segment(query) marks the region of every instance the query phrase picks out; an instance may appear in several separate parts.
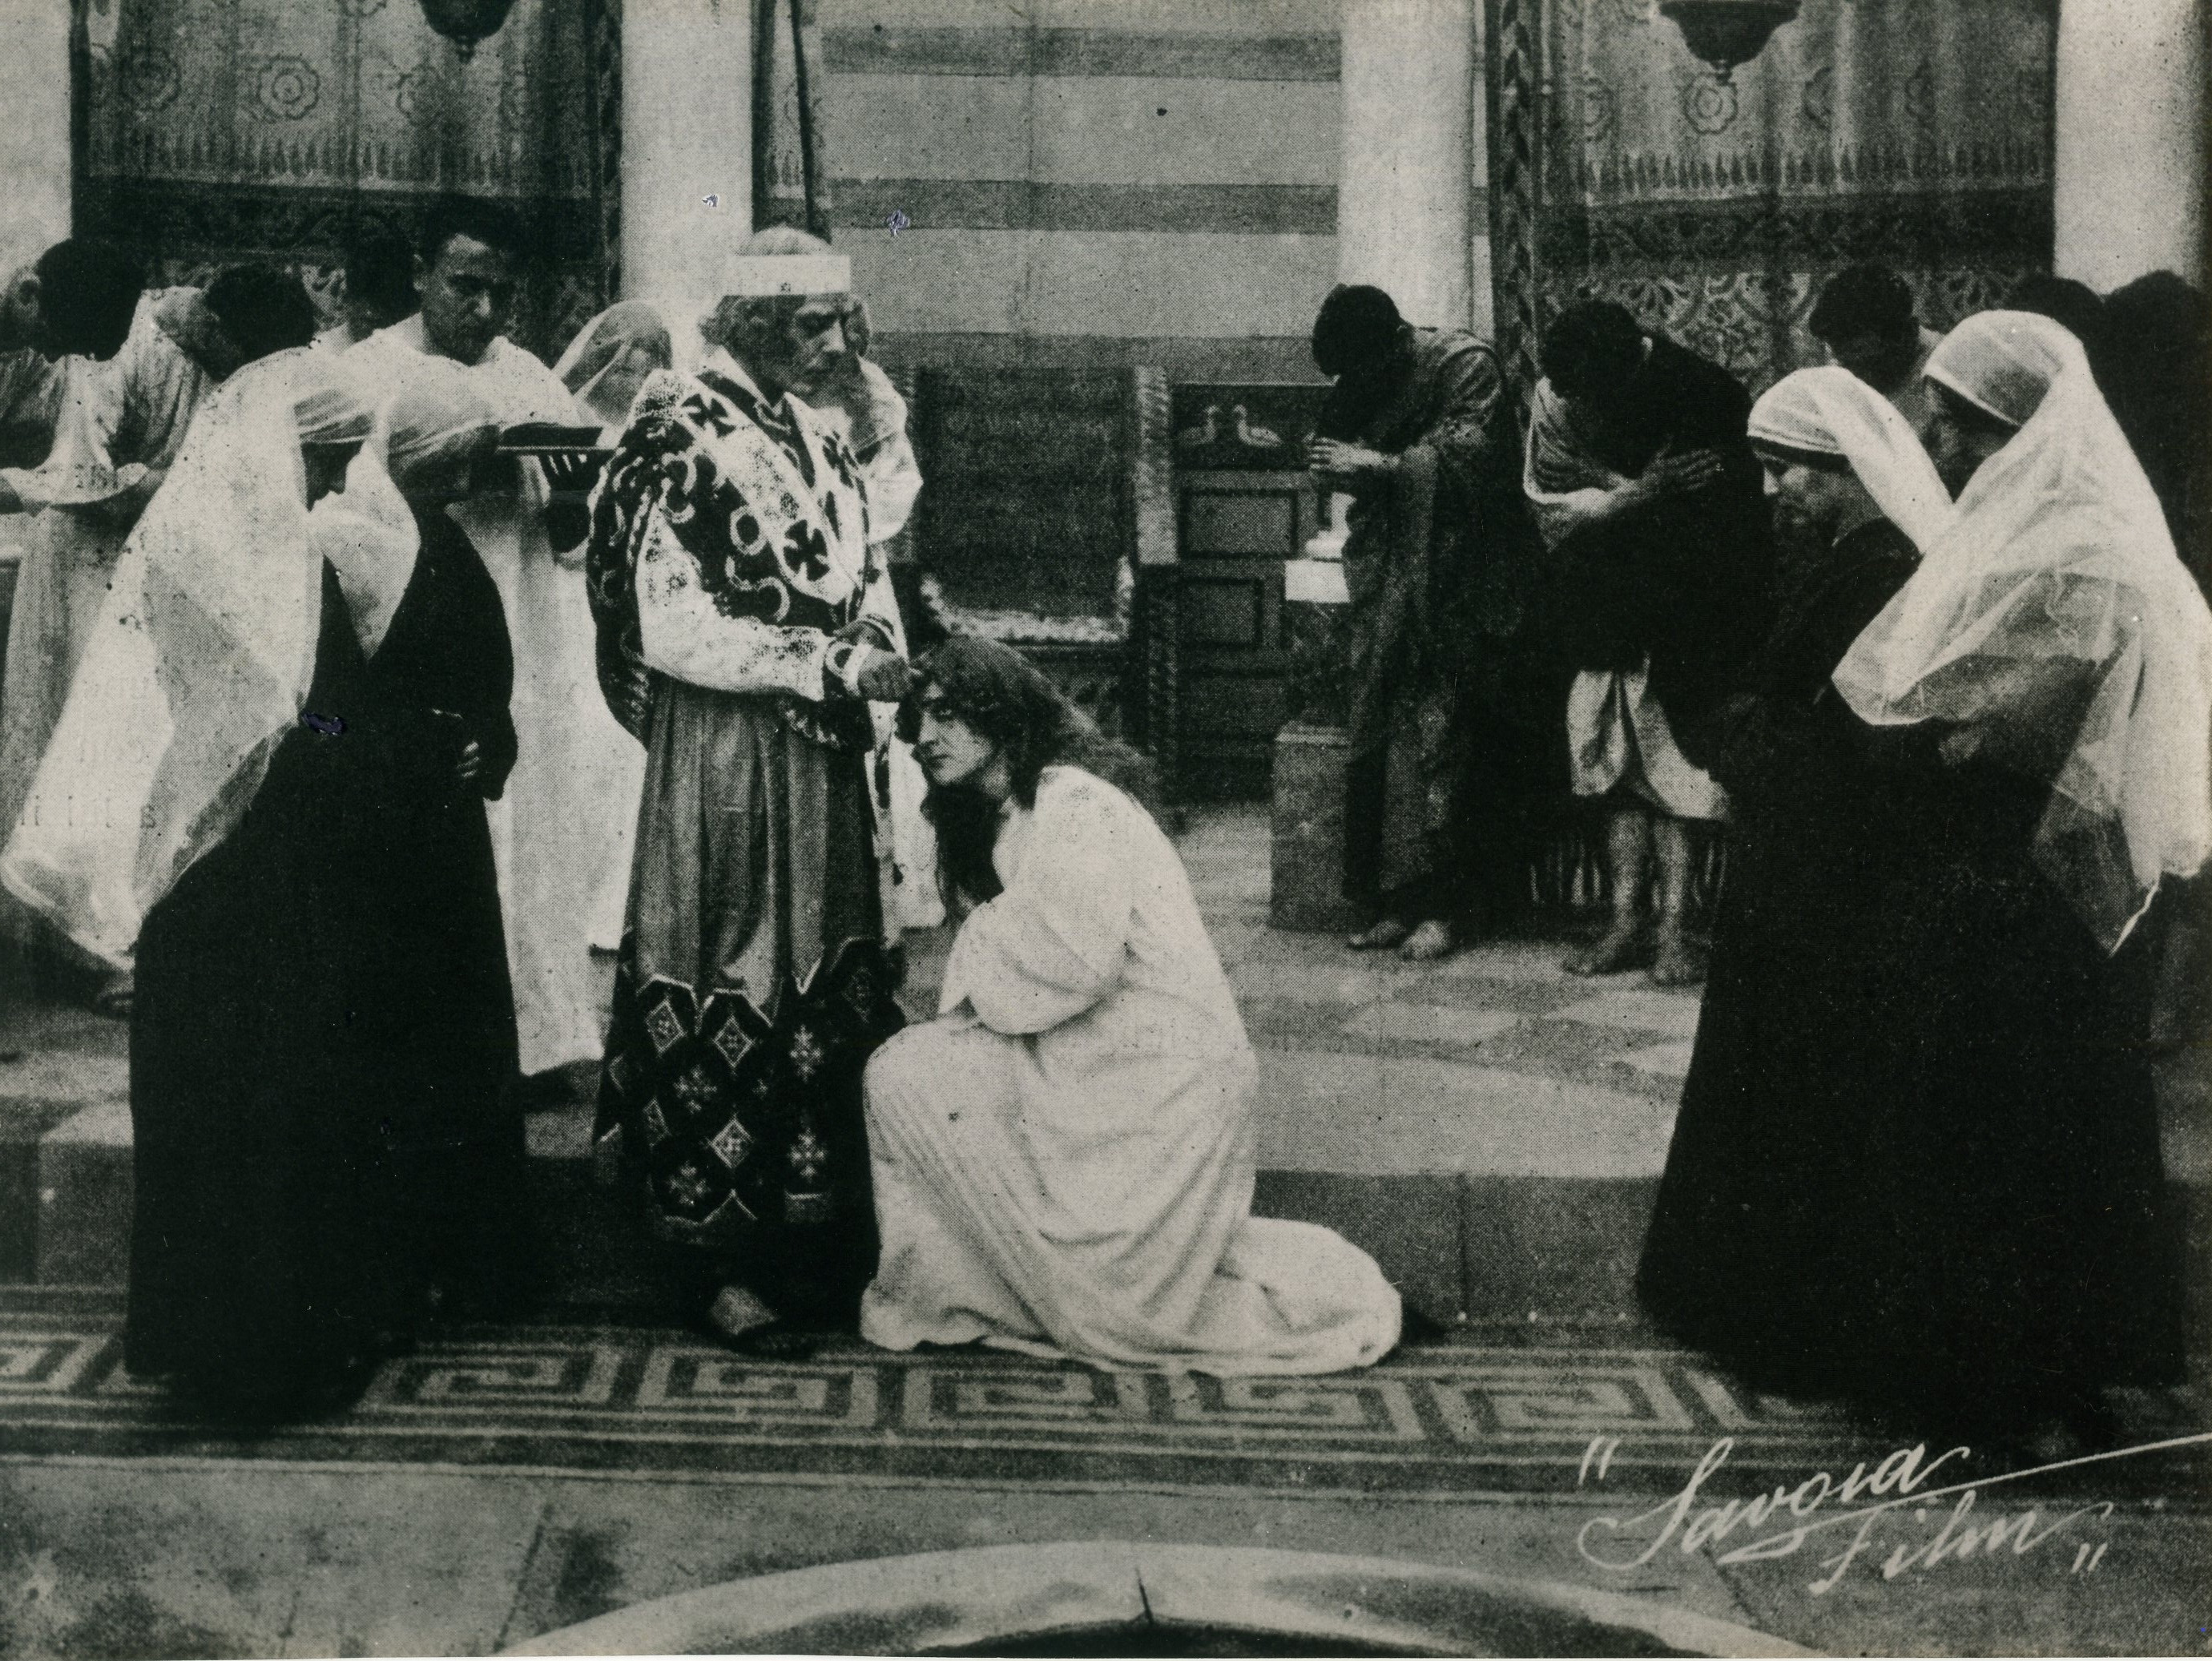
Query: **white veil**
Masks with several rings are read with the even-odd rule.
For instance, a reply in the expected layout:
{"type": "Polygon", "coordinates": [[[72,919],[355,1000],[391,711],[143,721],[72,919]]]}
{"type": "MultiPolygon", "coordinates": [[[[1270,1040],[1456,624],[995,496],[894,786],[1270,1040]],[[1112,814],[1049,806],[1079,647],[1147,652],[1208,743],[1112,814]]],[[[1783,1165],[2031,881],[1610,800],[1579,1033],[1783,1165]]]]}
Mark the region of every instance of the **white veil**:
{"type": "Polygon", "coordinates": [[[1954,514],[1954,503],[1916,434],[1891,402],[1848,370],[1832,365],[1796,370],[1774,384],[1754,405],[1748,422],[1748,437],[1754,445],[1844,459],[1887,518],[1923,551],[1929,545],[1954,514]]]}
{"type": "Polygon", "coordinates": [[[227,380],[199,410],[167,479],[130,536],[21,818],[0,856],[0,882],[89,952],[114,964],[127,964],[145,914],[189,867],[232,831],[258,790],[277,745],[298,718],[313,675],[321,614],[320,563],[312,548],[301,435],[337,441],[365,434],[368,412],[337,383],[330,360],[302,348],[264,358],[227,380]]]}
{"type": "Polygon", "coordinates": [[[672,368],[674,359],[671,333],[659,309],[644,301],[626,301],[607,308],[592,319],[569,344],[553,369],[576,400],[579,418],[618,430],[625,423],[637,390],[651,370],[672,368]]]}
{"type": "Polygon", "coordinates": [[[2212,856],[2212,612],[2177,557],[2158,500],[2095,385],[2081,344],[2059,325],[2028,313],[1992,312],[1966,319],[1934,353],[1927,375],[2020,431],[1976,472],[1916,572],[1838,666],[1834,684],[1861,717],[1876,725],[1937,721],[1956,726],[1966,745],[2001,756],[2065,751],[2037,836],[2037,860],[2108,952],[2124,941],[2165,873],[2192,875],[2212,856]]]}

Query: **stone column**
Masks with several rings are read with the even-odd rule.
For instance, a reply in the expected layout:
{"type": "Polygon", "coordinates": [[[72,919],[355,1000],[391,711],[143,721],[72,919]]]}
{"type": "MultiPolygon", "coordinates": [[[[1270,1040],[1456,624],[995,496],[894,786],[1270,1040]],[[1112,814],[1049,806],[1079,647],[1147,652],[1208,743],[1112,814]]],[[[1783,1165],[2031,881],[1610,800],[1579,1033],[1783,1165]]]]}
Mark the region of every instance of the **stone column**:
{"type": "Polygon", "coordinates": [[[623,127],[621,162],[624,295],[659,304],[676,338],[679,365],[696,360],[696,319],[716,299],[721,263],[750,228],[750,0],[629,0],[623,10],[623,127]]]}
{"type": "Polygon", "coordinates": [[[2105,292],[2154,270],[2172,270],[2201,284],[2205,281],[2204,196],[2206,182],[2206,17],[2203,0],[2062,0],[2056,70],[2055,269],[2105,292]]]}
{"type": "Polygon", "coordinates": [[[1342,157],[1339,183],[1339,280],[1374,284],[1391,293],[1406,318],[1419,326],[1488,331],[1490,313],[1486,211],[1482,207],[1485,131],[1475,0],[1343,0],[1341,39],[1342,157]]]}
{"type": "Polygon", "coordinates": [[[70,8],[64,5],[0,4],[0,106],[9,115],[0,125],[0,185],[8,204],[7,223],[0,230],[0,270],[10,270],[71,233],[70,75],[69,56],[70,8]]]}

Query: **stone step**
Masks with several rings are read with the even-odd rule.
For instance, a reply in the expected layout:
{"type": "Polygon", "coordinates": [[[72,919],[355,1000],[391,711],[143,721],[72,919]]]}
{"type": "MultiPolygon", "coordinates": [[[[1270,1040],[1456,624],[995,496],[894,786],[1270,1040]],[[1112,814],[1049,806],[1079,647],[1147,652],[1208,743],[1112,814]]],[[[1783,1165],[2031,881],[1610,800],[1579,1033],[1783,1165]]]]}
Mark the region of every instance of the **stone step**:
{"type": "MultiPolygon", "coordinates": [[[[1632,977],[1582,982],[1560,971],[1561,941],[1540,938],[1488,940],[1440,964],[1416,966],[1346,952],[1328,937],[1269,928],[1264,907],[1224,892],[1268,866],[1263,827],[1249,816],[1202,820],[1183,843],[1216,947],[1237,991],[1261,1062],[1257,1211],[1331,1226],[1372,1253],[1415,1307],[1433,1317],[1615,1324],[1633,1321],[1632,1279],[1698,1017],[1695,995],[1653,990],[1632,977]]],[[[52,1001],[34,1008],[0,980],[0,1281],[114,1286],[126,1271],[131,1183],[125,1029],[52,1001]]],[[[532,1116],[529,1179],[553,1297],[613,1312],[665,1313],[665,1281],[640,1220],[591,1181],[584,1078],[574,1081],[568,1103],[532,1116]]],[[[2212,1064],[2185,1055],[2160,1069],[2167,1162],[2191,1229],[2197,1307],[2206,1308],[2208,1194],[2212,1194],[2212,1064]]],[[[932,1010],[946,945],[940,933],[910,937],[907,1007],[918,1016],[932,1010]]]]}
{"type": "MultiPolygon", "coordinates": [[[[1637,1323],[1632,1277],[1656,1187],[1656,1172],[1572,1175],[1550,1171],[1395,1171],[1273,1167],[1260,1171],[1254,1208],[1259,1214],[1309,1220],[1333,1228],[1373,1255],[1412,1306],[1435,1320],[1616,1328],[1637,1323]]],[[[128,1105],[113,1098],[79,1108],[33,1140],[0,1142],[0,1281],[78,1286],[120,1286],[127,1273],[131,1176],[128,1105]]],[[[552,1305],[627,1319],[680,1320],[654,1248],[629,1201],[595,1183],[582,1109],[573,1106],[532,1116],[529,1182],[547,1299],[552,1305]]],[[[2183,1177],[2174,1186],[2191,1240],[2191,1304],[2201,1332],[2212,1309],[2212,1195],[2203,1182],[2183,1177]]]]}
{"type": "MultiPolygon", "coordinates": [[[[1260,1214],[1306,1220],[1334,1228],[1371,1253],[1415,1307],[1441,1322],[1471,1317],[1613,1321],[1631,1314],[1631,1276],[1656,1183],[1649,1175],[1598,1178],[1277,1168],[1260,1171],[1254,1207],[1260,1214]]],[[[126,1278],[132,1183],[128,1104],[118,1098],[80,1108],[34,1138],[0,1143],[0,1281],[113,1287],[126,1278]]],[[[550,1295],[558,1303],[643,1313],[665,1311],[655,1251],[630,1202],[597,1185],[580,1109],[532,1115],[528,1181],[550,1295]]]]}

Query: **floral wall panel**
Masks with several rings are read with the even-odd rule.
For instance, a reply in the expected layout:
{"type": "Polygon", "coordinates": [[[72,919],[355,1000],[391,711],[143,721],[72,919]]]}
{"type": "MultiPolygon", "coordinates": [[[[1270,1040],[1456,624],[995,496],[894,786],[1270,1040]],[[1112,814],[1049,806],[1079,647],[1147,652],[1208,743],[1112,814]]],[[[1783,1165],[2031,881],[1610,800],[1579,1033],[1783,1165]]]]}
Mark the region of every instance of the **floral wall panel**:
{"type": "Polygon", "coordinates": [[[614,282],[617,14],[613,0],[518,0],[502,27],[467,56],[429,28],[416,0],[109,0],[93,13],[86,129],[78,159],[80,224],[147,246],[171,277],[201,276],[229,259],[271,256],[297,265],[326,293],[336,252],[349,224],[366,216],[409,223],[441,191],[496,197],[523,212],[538,241],[520,329],[533,348],[556,348],[604,301],[614,282]]]}
{"type": "Polygon", "coordinates": [[[1824,277],[1850,261],[1878,258],[1899,269],[1920,295],[1923,319],[1939,328],[1997,301],[2021,275],[2049,268],[2051,237],[2052,64],[2057,0],[1808,0],[1753,62],[1724,79],[1695,58],[1653,0],[1491,0],[1493,252],[1501,343],[1526,383],[1543,320],[1580,294],[1613,298],[1759,387],[1818,355],[1804,324],[1824,277]]]}

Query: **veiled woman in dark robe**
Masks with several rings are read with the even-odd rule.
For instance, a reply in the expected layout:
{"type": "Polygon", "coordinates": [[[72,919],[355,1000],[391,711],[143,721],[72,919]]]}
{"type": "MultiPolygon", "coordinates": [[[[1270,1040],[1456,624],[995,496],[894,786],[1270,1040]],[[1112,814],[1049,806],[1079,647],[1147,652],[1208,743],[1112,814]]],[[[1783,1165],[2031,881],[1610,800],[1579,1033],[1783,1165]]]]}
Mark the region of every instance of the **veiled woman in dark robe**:
{"type": "MultiPolygon", "coordinates": [[[[259,502],[267,512],[205,517],[201,528],[237,539],[196,572],[181,545],[148,575],[139,615],[157,658],[178,741],[156,773],[190,776],[215,744],[228,744],[234,767],[209,784],[227,828],[166,863],[174,880],[147,882],[131,1037],[135,1195],[125,1363],[224,1413],[286,1416],[344,1399],[423,1314],[432,1286],[477,1287],[497,1277],[515,1232],[507,1213],[520,1176],[520,1123],[506,1092],[516,1063],[514,1019],[484,806],[514,761],[509,646],[496,590],[471,547],[436,504],[465,483],[471,450],[490,435],[481,406],[411,395],[362,451],[360,421],[307,433],[354,442],[281,448],[223,445],[206,481],[210,504],[259,502]],[[264,698],[239,690],[270,654],[229,663],[200,650],[232,581],[299,587],[299,637],[285,646],[308,683],[264,698]],[[290,704],[283,729],[258,733],[244,757],[232,740],[290,704]]],[[[179,801],[156,781],[145,823],[161,836],[179,801]]],[[[201,487],[181,464],[169,490],[201,487]]]]}
{"type": "Polygon", "coordinates": [[[2106,1435],[2102,1388],[2179,1379],[2179,1269],[2148,1073],[2121,1018],[2112,954],[2126,934],[2137,856],[2155,870],[2187,868],[2212,811],[2203,712],[2186,714],[2187,689],[2212,673],[2212,618],[2142,626],[2139,609],[2188,587],[2172,553],[2134,546],[2145,522],[2112,454],[2054,456],[2091,423],[2086,361],[2069,339],[2080,383],[2040,426],[2014,373],[1984,376],[1939,349],[1929,374],[1982,388],[1983,466],[1954,512],[1929,514],[1925,481],[1874,403],[1793,377],[1763,399],[1753,423],[1799,549],[1753,695],[1736,707],[1722,766],[1741,810],[1719,919],[1713,977],[1638,1283],[1647,1310],[1670,1335],[1707,1349],[1753,1387],[1838,1397],[1901,1416],[1906,1428],[2057,1453],[2106,1435]],[[1824,431],[1893,523],[1887,529],[1816,463],[1824,431]],[[2118,745],[2138,785],[2106,795],[2090,788],[2118,745]],[[2154,783],[2132,772],[2154,754],[2169,764],[2154,783]],[[1925,557],[1914,562],[1895,524],[1911,525],[1925,557]]]}

